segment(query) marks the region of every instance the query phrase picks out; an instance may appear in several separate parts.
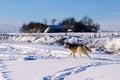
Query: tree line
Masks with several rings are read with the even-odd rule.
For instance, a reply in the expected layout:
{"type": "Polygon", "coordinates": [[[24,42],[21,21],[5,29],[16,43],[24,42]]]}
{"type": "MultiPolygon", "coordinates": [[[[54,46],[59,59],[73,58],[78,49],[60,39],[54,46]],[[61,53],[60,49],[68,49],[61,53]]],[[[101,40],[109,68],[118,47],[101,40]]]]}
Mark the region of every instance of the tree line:
{"type": "MultiPolygon", "coordinates": [[[[99,29],[100,31],[100,24],[96,23],[93,19],[88,16],[84,16],[83,18],[82,16],[82,19],[78,21],[74,18],[73,17],[67,18],[63,20],[58,24],[63,25],[67,28],[69,28],[67,29],[72,31],[70,32],[98,32],[99,29]]],[[[44,23],[36,22],[31,22],[27,24],[23,24],[21,28],[20,27],[20,32],[27,33],[40,33],[44,32],[44,30],[48,27],[50,26],[44,23]]],[[[54,19],[53,19],[52,22],[56,20],[54,19]]]]}

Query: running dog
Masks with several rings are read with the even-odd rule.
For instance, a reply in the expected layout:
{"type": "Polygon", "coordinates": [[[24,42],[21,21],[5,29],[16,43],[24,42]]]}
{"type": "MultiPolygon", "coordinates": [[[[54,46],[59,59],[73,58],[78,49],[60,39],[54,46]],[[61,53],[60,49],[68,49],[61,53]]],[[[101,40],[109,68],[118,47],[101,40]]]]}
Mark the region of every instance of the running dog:
{"type": "Polygon", "coordinates": [[[69,50],[70,54],[69,56],[73,55],[73,57],[75,57],[75,53],[78,53],[80,57],[82,55],[80,54],[85,54],[86,55],[90,58],[91,58],[88,54],[87,52],[91,52],[91,51],[88,47],[84,45],[73,44],[66,42],[68,43],[64,43],[65,50],[67,48],[69,50]]]}

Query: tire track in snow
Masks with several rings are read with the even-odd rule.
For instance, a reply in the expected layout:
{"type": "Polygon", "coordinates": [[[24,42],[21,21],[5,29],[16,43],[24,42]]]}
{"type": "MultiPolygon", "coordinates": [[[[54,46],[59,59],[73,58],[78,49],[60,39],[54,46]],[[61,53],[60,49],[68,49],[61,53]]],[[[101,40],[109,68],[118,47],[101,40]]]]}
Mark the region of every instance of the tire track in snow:
{"type": "MultiPolygon", "coordinates": [[[[55,73],[54,73],[51,75],[45,77],[44,76],[42,80],[64,80],[66,76],[67,78],[68,76],[76,74],[86,70],[87,69],[91,67],[94,67],[106,65],[116,64],[120,64],[120,61],[115,60],[111,61],[113,60],[109,61],[109,60],[110,59],[106,60],[103,59],[105,61],[101,62],[102,61],[97,62],[93,62],[87,63],[83,65],[71,68],[60,71],[59,71],[55,73]],[[108,61],[110,62],[107,62],[108,61]]],[[[99,58],[98,60],[100,60],[99,58]]],[[[102,59],[101,59],[101,60],[102,60],[102,59]]]]}

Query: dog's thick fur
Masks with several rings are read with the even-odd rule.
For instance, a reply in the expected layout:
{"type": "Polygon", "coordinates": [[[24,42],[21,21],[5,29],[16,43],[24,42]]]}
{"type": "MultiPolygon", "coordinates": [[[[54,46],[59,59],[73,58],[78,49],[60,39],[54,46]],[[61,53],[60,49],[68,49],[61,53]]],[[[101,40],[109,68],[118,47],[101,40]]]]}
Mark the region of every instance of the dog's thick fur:
{"type": "Polygon", "coordinates": [[[80,54],[85,54],[86,55],[90,58],[91,58],[88,54],[87,52],[91,52],[91,51],[88,47],[84,45],[73,44],[66,42],[68,43],[64,43],[64,47],[68,49],[70,53],[69,57],[70,56],[73,55],[73,57],[75,57],[75,53],[78,53],[80,57],[82,55],[80,54]]]}

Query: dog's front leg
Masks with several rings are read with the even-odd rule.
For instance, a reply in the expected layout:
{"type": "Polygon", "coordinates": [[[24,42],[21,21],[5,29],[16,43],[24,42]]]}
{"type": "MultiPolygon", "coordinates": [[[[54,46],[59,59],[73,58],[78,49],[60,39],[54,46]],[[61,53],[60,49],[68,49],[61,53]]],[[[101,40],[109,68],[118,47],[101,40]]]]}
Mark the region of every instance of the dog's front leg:
{"type": "Polygon", "coordinates": [[[81,53],[80,52],[78,53],[81,58],[81,53]]]}
{"type": "Polygon", "coordinates": [[[68,57],[72,56],[73,53],[70,51],[68,52],[70,53],[68,57]]]}
{"type": "Polygon", "coordinates": [[[70,51],[68,52],[70,53],[69,57],[72,56],[75,58],[75,56],[74,52],[70,51]]]}

